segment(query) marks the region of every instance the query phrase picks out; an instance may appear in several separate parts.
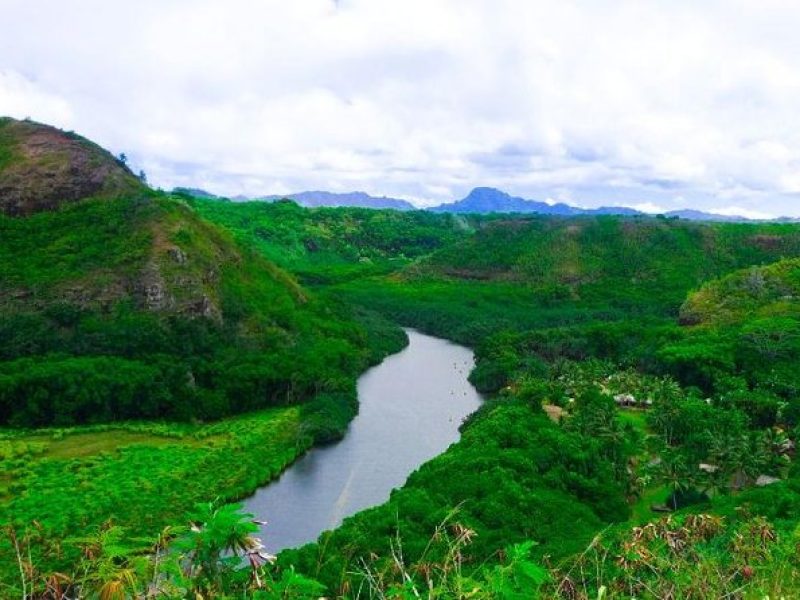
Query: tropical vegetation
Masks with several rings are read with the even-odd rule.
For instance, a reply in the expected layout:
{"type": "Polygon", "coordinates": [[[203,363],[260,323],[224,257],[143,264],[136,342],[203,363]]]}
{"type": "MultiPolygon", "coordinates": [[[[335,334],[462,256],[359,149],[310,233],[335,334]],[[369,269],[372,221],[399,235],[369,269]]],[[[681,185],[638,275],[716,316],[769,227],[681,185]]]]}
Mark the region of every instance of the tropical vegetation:
{"type": "MultiPolygon", "coordinates": [[[[0,216],[0,596],[12,598],[700,598],[797,597],[800,593],[797,555],[800,483],[794,448],[800,432],[800,324],[800,226],[774,223],[697,223],[674,218],[609,216],[467,215],[347,208],[302,208],[289,201],[239,203],[134,187],[0,216]],[[487,399],[462,425],[460,442],[419,468],[385,503],[357,514],[307,546],[269,554],[269,538],[256,540],[258,525],[235,503],[272,479],[312,445],[338,440],[357,411],[356,378],[368,367],[406,344],[401,325],[473,346],[477,363],[469,378],[487,399]]],[[[18,163],[20,138],[0,134],[0,170],[18,163]]]]}

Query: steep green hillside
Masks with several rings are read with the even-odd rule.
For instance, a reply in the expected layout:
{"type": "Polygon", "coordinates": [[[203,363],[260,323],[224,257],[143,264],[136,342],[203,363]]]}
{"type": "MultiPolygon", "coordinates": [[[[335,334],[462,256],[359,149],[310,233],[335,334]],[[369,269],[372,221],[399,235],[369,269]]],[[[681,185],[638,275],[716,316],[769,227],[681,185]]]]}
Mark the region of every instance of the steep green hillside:
{"type": "Polygon", "coordinates": [[[796,399],[800,386],[796,365],[800,355],[800,305],[797,300],[800,289],[800,259],[786,259],[768,265],[745,268],[707,283],[688,296],[680,311],[680,319],[684,326],[682,339],[661,349],[660,358],[687,381],[708,389],[740,388],[741,382],[730,379],[731,372],[755,390],[753,396],[762,396],[761,401],[773,404],[784,401],[793,414],[800,414],[796,399]]]}
{"type": "MultiPolygon", "coordinates": [[[[202,219],[186,203],[139,188],[134,196],[83,199],[49,211],[41,205],[28,217],[0,215],[0,423],[22,426],[62,425],[132,419],[207,419],[261,407],[304,400],[327,391],[352,401],[354,376],[372,359],[366,328],[356,323],[351,310],[330,300],[321,300],[303,290],[293,277],[247,246],[237,244],[228,233],[202,219]]],[[[4,170],[29,174],[8,197],[24,192],[41,178],[36,166],[14,154],[4,160],[4,170]]],[[[121,168],[110,156],[99,150],[94,163],[69,167],[75,180],[121,168]]],[[[34,124],[11,122],[3,130],[25,129],[29,143],[43,133],[69,146],[72,136],[34,124]]],[[[116,186],[114,174],[102,185],[116,186]]],[[[50,158],[57,163],[60,156],[57,151],[50,158]]],[[[80,140],[80,147],[96,148],[80,140]]]]}
{"type": "Polygon", "coordinates": [[[431,214],[423,211],[406,212],[353,208],[327,208],[305,209],[290,201],[237,203],[184,196],[200,215],[231,230],[236,237],[259,249],[270,260],[298,275],[306,283],[333,283],[366,275],[390,272],[470,234],[473,222],[463,217],[431,214]]]}
{"type": "Polygon", "coordinates": [[[800,233],[793,225],[720,225],[700,224],[674,219],[650,218],[625,218],[608,216],[566,219],[542,217],[486,222],[477,234],[441,250],[422,263],[414,277],[439,276],[458,279],[486,281],[506,281],[525,284],[540,298],[587,304],[606,304],[626,308],[645,303],[661,307],[674,306],[682,301],[688,289],[744,265],[770,262],[784,256],[797,256],[800,252],[800,233]]]}
{"type": "Polygon", "coordinates": [[[748,320],[772,317],[797,316],[800,305],[800,259],[786,259],[775,263],[736,271],[720,279],[709,282],[690,295],[681,307],[680,316],[682,323],[689,325],[719,325],[741,323],[748,320]]]}
{"type": "Polygon", "coordinates": [[[231,413],[309,397],[320,391],[349,391],[353,377],[368,359],[364,331],[351,320],[344,309],[310,296],[287,274],[251,250],[237,246],[224,232],[198,218],[190,208],[167,198],[89,200],[53,213],[45,212],[26,218],[0,217],[2,267],[0,271],[0,347],[1,422],[23,425],[65,424],[136,418],[214,418],[231,413]]]}
{"type": "Polygon", "coordinates": [[[350,301],[376,308],[395,320],[471,344],[479,344],[490,333],[639,320],[673,322],[687,293],[709,280],[743,267],[770,263],[785,257],[800,256],[800,229],[793,225],[769,224],[702,224],[674,219],[607,217],[563,217],[473,218],[474,235],[466,235],[390,275],[342,282],[335,291],[350,301]]]}
{"type": "Polygon", "coordinates": [[[474,215],[463,216],[351,209],[304,209],[290,202],[246,203],[190,198],[190,202],[203,216],[231,230],[236,237],[259,249],[263,254],[309,283],[354,303],[375,308],[399,322],[472,344],[478,343],[487,333],[639,318],[673,320],[689,290],[736,269],[800,255],[800,230],[791,224],[704,224],[676,219],[610,216],[565,218],[540,216],[474,215]]]}

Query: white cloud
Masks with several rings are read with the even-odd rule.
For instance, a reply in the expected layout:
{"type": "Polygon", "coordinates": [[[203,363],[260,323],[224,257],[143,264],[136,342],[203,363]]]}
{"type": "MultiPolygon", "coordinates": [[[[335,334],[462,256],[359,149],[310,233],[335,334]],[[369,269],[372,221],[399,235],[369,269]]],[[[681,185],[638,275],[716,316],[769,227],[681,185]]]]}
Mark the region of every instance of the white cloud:
{"type": "Polygon", "coordinates": [[[0,115],[13,115],[23,119],[35,114],[38,119],[56,122],[66,125],[70,123],[72,117],[68,102],[56,95],[48,93],[16,72],[0,70],[0,115]]]}
{"type": "Polygon", "coordinates": [[[726,206],[713,209],[709,211],[716,214],[728,216],[741,216],[750,219],[758,220],[761,219],[771,219],[780,215],[739,206],[726,206]]]}
{"type": "Polygon", "coordinates": [[[678,195],[692,208],[737,207],[743,211],[800,214],[795,198],[800,188],[800,57],[797,46],[800,6],[779,0],[584,2],[576,0],[405,0],[293,0],[144,0],[135,4],[94,0],[0,0],[0,112],[19,117],[29,116],[84,133],[116,152],[125,151],[157,186],[192,185],[231,195],[319,188],[366,191],[435,202],[465,195],[473,185],[493,185],[530,198],[569,198],[582,205],[635,204],[676,207],[672,201],[678,195]]]}
{"type": "Polygon", "coordinates": [[[655,204],[651,202],[646,202],[632,205],[632,209],[633,208],[642,212],[652,214],[662,214],[667,212],[669,210],[660,205],[655,204]]]}

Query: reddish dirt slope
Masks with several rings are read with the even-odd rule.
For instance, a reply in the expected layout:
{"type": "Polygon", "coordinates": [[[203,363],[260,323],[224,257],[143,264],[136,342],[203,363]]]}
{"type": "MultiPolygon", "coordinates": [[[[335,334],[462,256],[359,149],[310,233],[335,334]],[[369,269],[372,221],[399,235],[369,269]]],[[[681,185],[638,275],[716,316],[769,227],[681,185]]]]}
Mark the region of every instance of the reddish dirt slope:
{"type": "Polygon", "coordinates": [[[0,117],[0,212],[13,216],[24,216],[47,210],[55,210],[64,204],[90,197],[113,197],[143,192],[145,187],[126,166],[102,148],[80,136],[38,123],[0,117]]]}

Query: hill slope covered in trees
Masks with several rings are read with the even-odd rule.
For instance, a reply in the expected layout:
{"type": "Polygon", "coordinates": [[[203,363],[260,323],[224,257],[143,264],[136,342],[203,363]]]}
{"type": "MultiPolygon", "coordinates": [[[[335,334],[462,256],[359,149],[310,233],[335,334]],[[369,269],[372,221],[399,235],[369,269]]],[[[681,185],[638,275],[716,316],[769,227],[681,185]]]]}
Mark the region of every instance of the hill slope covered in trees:
{"type": "MultiPolygon", "coordinates": [[[[138,418],[206,419],[266,406],[307,399],[324,390],[352,396],[352,379],[370,359],[365,332],[346,308],[308,293],[286,272],[249,247],[238,245],[227,232],[201,218],[186,203],[147,190],[134,179],[136,194],[74,200],[60,207],[39,205],[26,216],[0,216],[0,359],[0,421],[17,425],[58,425],[138,418]]],[[[67,170],[75,180],[91,179],[96,173],[107,173],[102,186],[116,188],[114,172],[126,173],[111,156],[99,151],[88,163],[74,160],[67,170]]],[[[15,130],[15,144],[24,146],[44,135],[71,148],[74,137],[37,124],[11,123],[2,128],[15,130]]],[[[28,172],[25,183],[10,193],[23,193],[40,178],[37,167],[14,155],[5,161],[4,171],[28,172]]]]}

